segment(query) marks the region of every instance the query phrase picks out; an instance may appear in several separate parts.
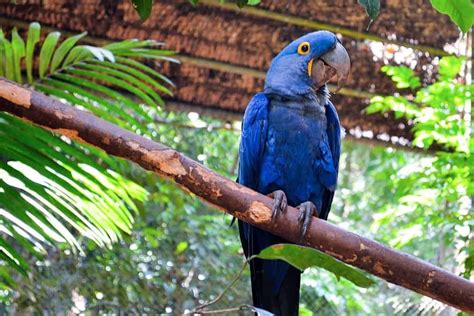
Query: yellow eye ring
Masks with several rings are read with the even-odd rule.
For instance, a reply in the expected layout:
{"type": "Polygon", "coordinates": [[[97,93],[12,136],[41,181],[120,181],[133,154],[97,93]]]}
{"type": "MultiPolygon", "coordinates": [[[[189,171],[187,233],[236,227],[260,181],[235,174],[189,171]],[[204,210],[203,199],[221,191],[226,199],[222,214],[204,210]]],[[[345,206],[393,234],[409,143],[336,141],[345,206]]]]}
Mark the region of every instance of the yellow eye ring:
{"type": "Polygon", "coordinates": [[[298,47],[297,51],[299,55],[307,55],[310,51],[310,43],[306,41],[301,43],[300,43],[298,47]]]}

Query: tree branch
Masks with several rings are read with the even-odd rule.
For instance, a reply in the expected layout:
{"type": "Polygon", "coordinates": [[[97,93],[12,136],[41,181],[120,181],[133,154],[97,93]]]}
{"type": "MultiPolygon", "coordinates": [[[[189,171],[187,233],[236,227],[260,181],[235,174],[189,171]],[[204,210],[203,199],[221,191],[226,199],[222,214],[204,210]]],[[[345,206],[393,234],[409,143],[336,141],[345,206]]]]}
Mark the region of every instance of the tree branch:
{"type": "MultiPolygon", "coordinates": [[[[271,199],[219,175],[181,154],[163,145],[137,135],[71,106],[3,79],[0,79],[0,111],[5,111],[72,139],[94,145],[110,154],[133,161],[144,168],[176,182],[185,190],[193,193],[214,206],[240,219],[292,242],[299,243],[298,211],[292,207],[272,221],[271,216],[271,199]]],[[[467,312],[474,312],[474,283],[412,256],[395,250],[353,233],[344,230],[330,223],[314,218],[302,244],[322,251],[342,261],[362,269],[387,281],[399,285],[435,299],[467,312]]]]}

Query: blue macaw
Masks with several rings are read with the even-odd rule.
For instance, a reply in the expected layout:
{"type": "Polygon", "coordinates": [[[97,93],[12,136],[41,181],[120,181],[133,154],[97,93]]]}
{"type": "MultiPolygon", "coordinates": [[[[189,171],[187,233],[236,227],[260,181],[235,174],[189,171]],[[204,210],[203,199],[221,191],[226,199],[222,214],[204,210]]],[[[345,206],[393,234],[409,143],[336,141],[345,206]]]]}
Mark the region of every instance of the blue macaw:
{"type": "MultiPolygon", "coordinates": [[[[341,136],[339,119],[334,106],[329,100],[329,95],[326,84],[332,77],[337,76],[339,86],[347,79],[350,68],[350,61],[347,52],[334,34],[327,31],[317,31],[298,38],[283,49],[272,61],[266,77],[264,91],[254,96],[245,111],[242,128],[238,182],[248,187],[273,198],[273,218],[286,210],[287,204],[296,207],[300,210],[301,235],[303,239],[313,215],[327,220],[336,186],[340,153],[341,136]]],[[[300,271],[283,261],[255,259],[250,262],[253,304],[278,315],[297,315],[299,302],[300,271]]],[[[244,252],[247,258],[274,244],[287,242],[283,239],[240,221],[239,230],[244,252]]]]}

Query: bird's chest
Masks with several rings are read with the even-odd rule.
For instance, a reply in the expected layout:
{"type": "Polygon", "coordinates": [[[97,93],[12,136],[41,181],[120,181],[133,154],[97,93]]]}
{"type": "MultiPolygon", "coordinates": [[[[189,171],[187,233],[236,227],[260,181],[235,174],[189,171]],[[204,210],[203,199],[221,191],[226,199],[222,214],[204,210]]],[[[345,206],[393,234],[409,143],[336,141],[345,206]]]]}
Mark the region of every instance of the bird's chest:
{"type": "Polygon", "coordinates": [[[310,185],[305,181],[312,181],[314,170],[314,163],[321,155],[320,143],[326,138],[326,122],[324,113],[312,111],[308,112],[280,107],[274,107],[269,111],[268,132],[263,161],[261,183],[264,187],[260,188],[272,191],[275,187],[282,188],[291,187],[295,189],[300,186],[310,185]]]}
{"type": "Polygon", "coordinates": [[[308,159],[315,158],[319,152],[319,142],[323,139],[326,132],[326,122],[321,113],[314,111],[307,111],[290,109],[283,107],[271,108],[269,115],[269,127],[266,145],[266,154],[279,159],[275,162],[286,164],[297,159],[296,163],[304,164],[308,159]]]}

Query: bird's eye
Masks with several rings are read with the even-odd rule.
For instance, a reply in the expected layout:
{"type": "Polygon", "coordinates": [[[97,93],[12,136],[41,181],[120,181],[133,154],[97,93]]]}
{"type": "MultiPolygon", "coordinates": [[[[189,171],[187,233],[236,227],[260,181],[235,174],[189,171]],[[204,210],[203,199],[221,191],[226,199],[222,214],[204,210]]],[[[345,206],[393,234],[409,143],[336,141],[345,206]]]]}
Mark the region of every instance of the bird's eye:
{"type": "Polygon", "coordinates": [[[301,55],[305,55],[309,53],[310,49],[310,43],[308,42],[301,42],[303,43],[299,44],[297,52],[301,55]]]}

